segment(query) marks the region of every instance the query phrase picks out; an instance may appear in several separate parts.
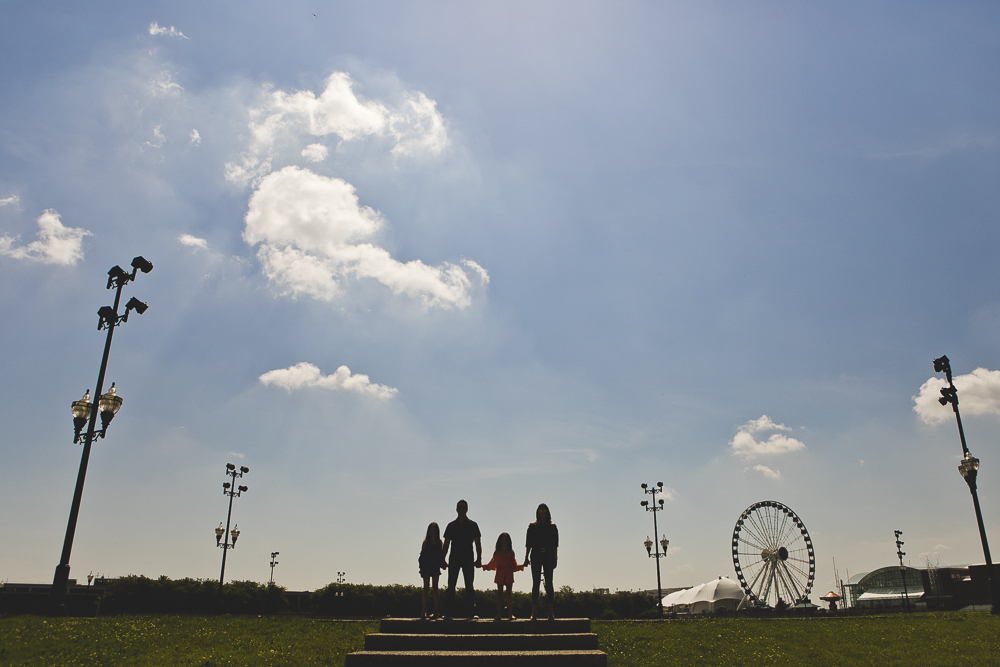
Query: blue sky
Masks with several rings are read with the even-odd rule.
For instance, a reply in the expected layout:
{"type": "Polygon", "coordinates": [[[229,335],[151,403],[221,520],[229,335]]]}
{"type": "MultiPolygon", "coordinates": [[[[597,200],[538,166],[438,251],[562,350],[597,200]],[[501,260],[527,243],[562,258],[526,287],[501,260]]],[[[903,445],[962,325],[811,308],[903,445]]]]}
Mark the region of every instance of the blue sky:
{"type": "Polygon", "coordinates": [[[95,329],[108,268],[142,254],[156,267],[125,290],[151,306],[117,332],[108,373],[125,402],[107,437],[94,447],[72,561],[72,574],[217,577],[220,556],[211,531],[226,514],[220,487],[226,461],[251,468],[233,512],[242,532],[226,577],[267,581],[270,551],[281,551],[275,580],[293,589],[317,589],[345,570],[351,583],[417,583],[416,555],[428,521],[450,522],[456,500],[466,497],[489,550],[500,531],[511,532],[518,550],[538,502],[549,503],[563,540],[556,585],[650,589],[656,573],[641,544],[653,529],[638,484],[662,480],[671,493],[659,525],[671,542],[663,586],[682,586],[733,573],[729,544],[735,520],[753,501],[775,499],[793,508],[808,526],[818,554],[817,594],[833,587],[833,557],[843,576],[892,563],[894,529],[903,529],[911,564],[982,562],[971,501],[956,469],[960,449],[953,420],[933,403],[932,358],[948,353],[955,371],[971,450],[983,460],[980,489],[988,532],[1000,535],[997,417],[1000,413],[1000,300],[996,297],[1000,152],[997,9],[989,3],[753,3],[235,3],[3,3],[0,18],[0,267],[3,344],[0,580],[50,581],[59,553],[79,460],[68,405],[95,381],[104,336],[95,329]]]}

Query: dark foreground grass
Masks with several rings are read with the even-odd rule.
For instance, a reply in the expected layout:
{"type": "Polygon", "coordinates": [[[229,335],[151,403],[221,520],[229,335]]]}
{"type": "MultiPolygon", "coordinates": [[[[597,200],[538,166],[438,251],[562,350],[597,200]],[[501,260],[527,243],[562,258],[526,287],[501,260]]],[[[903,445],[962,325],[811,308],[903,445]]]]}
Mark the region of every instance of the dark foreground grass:
{"type": "MultiPolygon", "coordinates": [[[[685,665],[861,665],[869,667],[888,665],[1000,665],[1000,618],[981,613],[923,614],[824,619],[760,619],[732,618],[658,622],[624,621],[593,622],[602,650],[608,653],[610,667],[685,665]]],[[[323,621],[299,617],[194,616],[190,615],[126,615],[84,619],[63,619],[23,616],[0,617],[0,666],[36,666],[55,667],[195,665],[199,667],[304,665],[343,665],[345,654],[362,649],[364,634],[377,631],[378,622],[323,621]]]]}
{"type": "Polygon", "coordinates": [[[953,613],[894,614],[880,617],[802,618],[759,619],[733,618],[654,622],[628,621],[592,623],[602,648],[607,654],[609,667],[684,665],[739,665],[743,667],[787,665],[859,665],[867,667],[882,667],[888,665],[970,666],[1000,665],[1000,618],[984,613],[953,613]]]}
{"type": "Polygon", "coordinates": [[[378,622],[334,622],[282,616],[258,617],[235,616],[155,615],[126,616],[122,615],[83,619],[18,616],[0,618],[0,666],[86,667],[109,666],[148,667],[168,665],[265,667],[291,665],[314,666],[343,666],[345,654],[362,649],[365,633],[377,631],[378,622]]]}

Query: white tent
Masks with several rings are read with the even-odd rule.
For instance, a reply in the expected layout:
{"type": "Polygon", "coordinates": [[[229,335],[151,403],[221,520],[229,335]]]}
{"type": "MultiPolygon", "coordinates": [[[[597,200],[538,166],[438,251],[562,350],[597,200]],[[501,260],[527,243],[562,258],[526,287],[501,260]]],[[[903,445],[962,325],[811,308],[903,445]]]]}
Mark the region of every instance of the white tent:
{"type": "Polygon", "coordinates": [[[724,608],[734,611],[745,596],[741,586],[728,578],[721,578],[686,590],[674,592],[662,599],[663,608],[680,612],[697,613],[711,612],[724,608]]]}

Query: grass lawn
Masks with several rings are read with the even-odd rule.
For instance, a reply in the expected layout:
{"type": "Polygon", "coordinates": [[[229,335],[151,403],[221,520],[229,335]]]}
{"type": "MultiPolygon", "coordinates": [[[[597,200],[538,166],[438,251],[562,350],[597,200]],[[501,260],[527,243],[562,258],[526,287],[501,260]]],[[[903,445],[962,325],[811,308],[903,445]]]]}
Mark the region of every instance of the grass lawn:
{"type": "MultiPolygon", "coordinates": [[[[983,613],[923,613],[919,614],[827,619],[706,619],[659,622],[612,621],[592,623],[602,650],[608,653],[610,667],[653,665],[862,665],[866,667],[889,665],[1000,665],[1000,618],[983,613]]],[[[295,617],[194,616],[182,615],[122,615],[88,619],[21,616],[0,617],[0,665],[56,667],[194,665],[199,667],[297,665],[343,665],[345,654],[362,648],[365,633],[377,631],[378,622],[332,622],[295,617]]]]}
{"type": "Polygon", "coordinates": [[[377,631],[378,622],[332,622],[292,617],[201,616],[187,615],[123,615],[92,618],[49,618],[33,616],[13,616],[0,618],[0,666],[70,667],[191,665],[201,667],[245,666],[256,667],[287,665],[318,666],[343,666],[345,654],[362,649],[365,633],[377,631]]]}
{"type": "Polygon", "coordinates": [[[973,666],[1000,665],[1000,618],[986,613],[953,613],[896,614],[878,617],[747,619],[732,618],[655,622],[593,622],[593,627],[599,638],[600,648],[608,653],[608,667],[683,665],[771,666],[776,665],[861,665],[867,667],[882,667],[888,665],[910,665],[973,666]]]}

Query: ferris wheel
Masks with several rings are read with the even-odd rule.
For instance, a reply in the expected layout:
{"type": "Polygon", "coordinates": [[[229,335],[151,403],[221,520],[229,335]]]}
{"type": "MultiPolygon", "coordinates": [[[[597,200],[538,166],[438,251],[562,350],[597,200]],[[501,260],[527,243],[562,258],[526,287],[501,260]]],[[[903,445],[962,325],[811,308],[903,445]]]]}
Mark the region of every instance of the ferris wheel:
{"type": "Polygon", "coordinates": [[[732,546],[733,560],[737,577],[752,605],[775,607],[780,601],[790,606],[806,600],[813,586],[815,574],[815,556],[812,542],[804,523],[790,508],[776,501],[762,501],[753,504],[741,514],[734,529],[732,546]]]}

